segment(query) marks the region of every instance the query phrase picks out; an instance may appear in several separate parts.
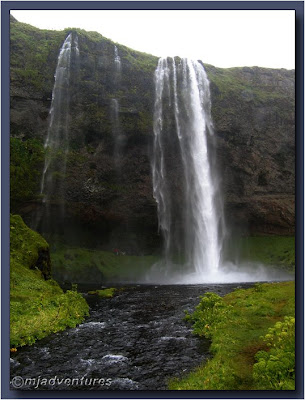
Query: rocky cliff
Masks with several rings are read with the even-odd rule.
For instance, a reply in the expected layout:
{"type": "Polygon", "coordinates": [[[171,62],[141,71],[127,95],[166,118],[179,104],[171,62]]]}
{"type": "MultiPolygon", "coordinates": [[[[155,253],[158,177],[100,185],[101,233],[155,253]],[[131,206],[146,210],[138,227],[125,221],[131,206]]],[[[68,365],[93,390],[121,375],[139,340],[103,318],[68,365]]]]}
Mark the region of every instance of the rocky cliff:
{"type": "Polygon", "coordinates": [[[234,225],[247,226],[251,233],[262,234],[293,234],[294,228],[295,202],[294,204],[295,176],[295,80],[294,70],[277,69],[278,70],[255,67],[234,68],[223,70],[207,65],[205,66],[211,82],[213,120],[215,125],[217,150],[217,158],[225,200],[226,214],[234,225]]]}
{"type": "MultiPolygon", "coordinates": [[[[73,244],[73,238],[81,245],[108,248],[119,245],[131,253],[150,252],[161,244],[158,233],[156,204],[153,198],[150,159],[153,138],[154,74],[158,59],[153,56],[137,52],[111,41],[96,33],[73,29],[58,32],[40,30],[11,19],[11,204],[14,212],[20,213],[30,226],[34,225],[40,212],[43,216],[43,206],[39,190],[44,152],[43,143],[47,133],[57,57],[62,44],[69,32],[78,37],[79,59],[71,68],[71,101],[69,115],[69,133],[70,143],[65,176],[56,175],[57,179],[65,179],[65,199],[53,197],[50,212],[54,226],[44,227],[43,222],[39,222],[37,229],[66,235],[73,244]],[[64,200],[65,206],[65,217],[60,225],[57,216],[57,209],[64,200]],[[120,59],[120,69],[116,65],[118,55],[120,59]],[[59,225],[62,232],[55,232],[59,225]]],[[[221,69],[205,65],[211,83],[212,111],[216,134],[210,145],[214,147],[224,200],[226,214],[231,226],[238,226],[251,233],[292,234],[294,230],[294,71],[247,68],[221,69]]]]}

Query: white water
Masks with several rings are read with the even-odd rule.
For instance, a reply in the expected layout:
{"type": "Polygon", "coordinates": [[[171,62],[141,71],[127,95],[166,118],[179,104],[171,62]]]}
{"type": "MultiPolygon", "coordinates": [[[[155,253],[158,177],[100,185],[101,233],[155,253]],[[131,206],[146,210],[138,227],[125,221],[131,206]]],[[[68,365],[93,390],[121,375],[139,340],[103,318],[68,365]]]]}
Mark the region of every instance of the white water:
{"type": "Polygon", "coordinates": [[[237,265],[230,262],[223,263],[217,271],[208,271],[203,274],[197,273],[196,271],[191,272],[186,268],[182,271],[179,272],[176,265],[176,271],[173,265],[167,265],[171,271],[167,275],[162,268],[166,267],[161,262],[155,264],[144,279],[139,279],[139,283],[152,284],[167,284],[174,285],[197,284],[220,284],[243,283],[277,281],[286,281],[292,279],[291,275],[282,270],[280,270],[276,267],[266,266],[260,263],[252,262],[242,263],[237,265]]]}
{"type": "Polygon", "coordinates": [[[209,274],[216,274],[220,267],[222,245],[219,233],[219,219],[217,215],[222,210],[217,210],[215,205],[217,192],[213,182],[208,149],[207,136],[213,134],[209,85],[206,73],[202,65],[195,61],[184,59],[177,65],[174,59],[160,58],[155,74],[155,84],[154,141],[154,153],[152,165],[153,183],[153,193],[158,206],[159,227],[164,237],[165,247],[165,261],[167,269],[172,264],[175,256],[173,248],[180,247],[184,254],[184,274],[193,273],[197,276],[205,276],[209,274]],[[172,156],[179,158],[183,173],[181,177],[182,195],[182,204],[178,213],[173,200],[171,167],[167,159],[172,156]],[[180,238],[181,243],[176,243],[178,237],[175,225],[176,218],[180,220],[183,226],[180,238]],[[172,141],[177,141],[179,147],[174,149],[170,148],[172,141]],[[169,123],[170,119],[175,121],[174,127],[169,123]]]}
{"type": "Polygon", "coordinates": [[[54,74],[55,81],[52,93],[52,100],[49,115],[50,120],[47,135],[44,146],[46,150],[45,162],[42,175],[40,192],[43,197],[44,202],[48,201],[56,193],[62,196],[64,189],[64,177],[66,172],[67,156],[69,149],[69,117],[70,95],[70,78],[71,54],[73,49],[77,58],[79,56],[78,41],[78,37],[72,38],[72,33],[70,33],[65,40],[61,48],[59,53],[55,75],[54,74]],[[57,181],[54,181],[54,174],[57,175],[57,181]]]}
{"type": "Polygon", "coordinates": [[[256,263],[238,265],[222,260],[222,252],[225,230],[222,202],[219,192],[217,175],[211,166],[215,166],[214,154],[210,152],[209,140],[213,134],[209,82],[203,66],[199,62],[186,59],[179,61],[172,58],[160,58],[155,74],[154,142],[152,163],[153,193],[158,209],[159,228],[164,240],[164,259],[153,265],[143,281],[147,283],[157,283],[178,284],[251,282],[290,279],[286,274],[256,263]]]}
{"type": "Polygon", "coordinates": [[[121,59],[118,53],[118,49],[115,45],[114,47],[114,57],[115,71],[118,76],[120,76],[121,72],[121,59]]]}
{"type": "MultiPolygon", "coordinates": [[[[112,132],[114,140],[114,149],[113,153],[115,165],[119,174],[120,172],[120,165],[121,151],[124,140],[122,134],[122,130],[119,117],[119,111],[120,107],[119,102],[117,98],[113,98],[111,101],[111,112],[112,132]]],[[[120,87],[121,75],[121,59],[118,53],[118,48],[114,45],[114,86],[117,91],[120,87]]]]}
{"type": "Polygon", "coordinates": [[[112,132],[115,140],[116,139],[117,139],[120,133],[119,113],[119,104],[117,99],[114,98],[112,99],[111,100],[112,121],[112,132]]]}
{"type": "Polygon", "coordinates": [[[120,173],[122,150],[122,149],[124,145],[124,137],[122,133],[122,129],[119,117],[119,103],[117,99],[113,98],[112,100],[111,98],[111,113],[112,133],[114,141],[114,147],[113,154],[115,166],[117,170],[118,173],[120,173]]]}

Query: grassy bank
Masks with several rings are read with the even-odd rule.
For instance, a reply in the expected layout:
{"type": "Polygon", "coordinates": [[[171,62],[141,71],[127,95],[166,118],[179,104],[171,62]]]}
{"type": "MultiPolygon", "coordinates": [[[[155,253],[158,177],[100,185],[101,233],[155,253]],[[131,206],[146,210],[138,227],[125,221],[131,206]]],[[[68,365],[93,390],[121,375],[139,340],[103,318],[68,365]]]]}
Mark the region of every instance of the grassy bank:
{"type": "Polygon", "coordinates": [[[68,291],[64,293],[57,283],[51,279],[44,279],[50,275],[50,268],[48,254],[48,244],[39,234],[33,231],[26,226],[19,215],[11,215],[10,238],[10,347],[17,347],[33,343],[53,332],[63,330],[67,327],[73,327],[80,323],[88,313],[89,307],[81,295],[73,291],[68,291]]]}
{"type": "Polygon", "coordinates": [[[295,240],[294,236],[249,236],[247,237],[232,237],[225,243],[225,258],[236,263],[237,264],[247,262],[252,262],[264,264],[266,266],[272,266],[291,273],[295,272],[295,240]]]}
{"type": "Polygon", "coordinates": [[[222,298],[215,294],[209,293],[202,297],[200,302],[193,314],[185,317],[193,323],[194,334],[212,339],[210,349],[213,356],[208,362],[181,379],[175,379],[170,382],[169,388],[175,390],[225,390],[294,389],[294,282],[285,282],[283,283],[257,284],[254,288],[237,290],[222,298]]]}
{"type": "Polygon", "coordinates": [[[112,252],[87,249],[83,248],[58,247],[55,252],[51,253],[52,267],[57,280],[77,282],[91,282],[93,277],[96,283],[102,282],[114,282],[135,281],[144,276],[148,269],[159,259],[155,256],[142,256],[116,255],[112,252]]]}
{"type": "MultiPolygon", "coordinates": [[[[58,245],[55,251],[51,252],[52,268],[56,279],[60,281],[97,283],[118,282],[135,282],[144,277],[149,268],[161,258],[157,256],[141,256],[117,255],[108,251],[95,250],[84,248],[62,246],[58,245]],[[95,282],[91,282],[92,278],[95,282]]],[[[264,237],[248,237],[234,240],[234,242],[228,244],[228,258],[235,262],[237,254],[237,266],[239,261],[252,261],[261,263],[266,265],[278,267],[288,272],[293,273],[295,264],[294,237],[270,236],[264,237]]]]}
{"type": "Polygon", "coordinates": [[[254,236],[252,237],[242,238],[239,243],[240,255],[242,259],[261,262],[262,264],[278,266],[288,271],[294,271],[295,267],[295,238],[292,236],[254,236]]]}

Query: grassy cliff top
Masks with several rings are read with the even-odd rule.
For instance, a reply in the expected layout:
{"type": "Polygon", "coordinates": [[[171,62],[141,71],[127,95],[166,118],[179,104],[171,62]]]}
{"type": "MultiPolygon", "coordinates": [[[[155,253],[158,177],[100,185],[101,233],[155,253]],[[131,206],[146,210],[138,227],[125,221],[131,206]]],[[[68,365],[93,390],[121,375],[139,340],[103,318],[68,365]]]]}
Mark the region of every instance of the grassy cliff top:
{"type": "Polygon", "coordinates": [[[54,73],[60,48],[68,34],[72,32],[78,35],[80,46],[80,52],[89,52],[94,54],[97,51],[102,49],[105,55],[113,55],[114,45],[118,48],[121,58],[131,65],[134,69],[152,73],[156,67],[158,58],[148,54],[133,50],[125,46],[116,43],[97,32],[89,32],[82,29],[69,27],[61,31],[40,29],[25,23],[21,23],[11,16],[10,23],[10,48],[11,82],[17,86],[21,85],[31,88],[32,91],[50,93],[54,82],[54,73]]]}
{"type": "MultiPolygon", "coordinates": [[[[156,68],[158,57],[131,49],[121,44],[116,43],[97,32],[68,27],[62,31],[39,29],[28,24],[22,23],[11,17],[10,22],[11,63],[12,77],[12,82],[19,81],[26,78],[29,85],[33,85],[36,90],[46,89],[52,91],[53,77],[60,48],[67,35],[72,31],[78,35],[80,43],[80,51],[93,51],[97,49],[103,44],[103,52],[108,47],[106,53],[115,46],[119,49],[120,58],[137,71],[143,71],[151,74],[156,68]]],[[[212,84],[217,86],[218,90],[231,93],[237,91],[242,92],[245,100],[254,96],[270,98],[270,96],[276,98],[287,91],[287,84],[291,89],[294,85],[294,70],[275,69],[255,67],[218,68],[209,64],[204,64],[212,84]],[[256,89],[253,92],[253,85],[256,89]]]]}

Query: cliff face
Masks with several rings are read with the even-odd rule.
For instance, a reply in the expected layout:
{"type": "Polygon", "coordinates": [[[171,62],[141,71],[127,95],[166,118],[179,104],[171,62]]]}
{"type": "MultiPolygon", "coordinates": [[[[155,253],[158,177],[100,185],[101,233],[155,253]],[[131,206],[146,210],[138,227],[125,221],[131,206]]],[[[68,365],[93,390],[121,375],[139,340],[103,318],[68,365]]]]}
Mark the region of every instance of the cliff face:
{"type": "Polygon", "coordinates": [[[212,102],[212,110],[217,139],[217,157],[227,213],[233,223],[246,226],[254,233],[279,234],[292,234],[294,230],[294,221],[295,140],[295,116],[294,89],[295,77],[294,72],[282,69],[276,70],[260,68],[234,68],[226,70],[217,69],[211,66],[205,66],[211,82],[212,102]]]}
{"type": "MultiPolygon", "coordinates": [[[[19,212],[31,226],[43,207],[39,193],[39,185],[43,163],[43,143],[48,127],[54,77],[59,49],[69,32],[78,37],[79,53],[78,61],[71,66],[71,82],[69,121],[69,133],[70,143],[65,176],[65,215],[62,232],[72,240],[76,236],[79,244],[107,247],[120,246],[132,252],[150,251],[160,244],[157,223],[157,208],[153,198],[150,159],[153,137],[154,73],[157,63],[156,57],[134,51],[112,42],[96,33],[73,29],[60,32],[39,30],[11,19],[11,131],[12,189],[11,193],[13,212],[19,212]],[[32,190],[21,191],[22,183],[32,190]],[[27,169],[29,165],[38,173],[31,173],[27,169]],[[116,62],[120,56],[120,67],[116,62]],[[24,162],[22,169],[17,167],[24,162]]],[[[251,233],[292,233],[294,229],[294,71],[247,68],[221,69],[205,65],[211,83],[212,107],[216,137],[210,142],[215,148],[225,207],[231,225],[248,227],[251,233]]],[[[58,206],[64,200],[54,196],[50,211],[56,218],[58,206]]],[[[55,226],[60,224],[53,219],[55,226]]]]}

